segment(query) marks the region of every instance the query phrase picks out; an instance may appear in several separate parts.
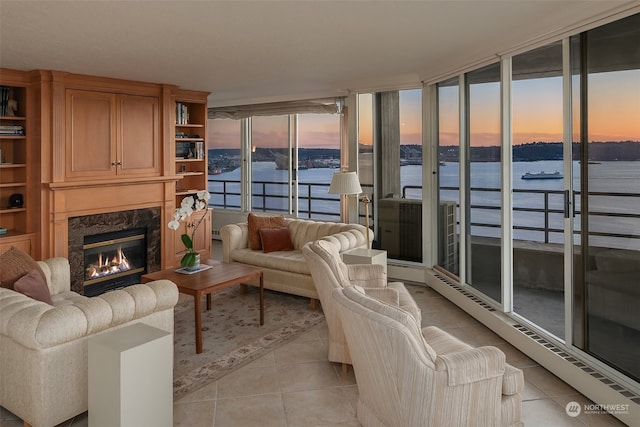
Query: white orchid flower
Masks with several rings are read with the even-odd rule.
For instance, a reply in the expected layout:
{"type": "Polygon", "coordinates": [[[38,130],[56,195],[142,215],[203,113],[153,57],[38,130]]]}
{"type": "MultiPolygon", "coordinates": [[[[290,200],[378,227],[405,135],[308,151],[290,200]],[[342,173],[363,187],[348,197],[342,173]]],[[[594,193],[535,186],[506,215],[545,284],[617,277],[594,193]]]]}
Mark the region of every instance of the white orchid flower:
{"type": "MultiPolygon", "coordinates": [[[[184,197],[181,202],[180,207],[176,209],[173,215],[173,219],[167,224],[170,229],[177,230],[180,226],[180,221],[184,221],[196,211],[201,211],[207,209],[209,200],[211,196],[207,190],[197,191],[196,196],[184,197]]],[[[187,253],[183,257],[180,265],[192,267],[195,262],[195,251],[193,244],[196,230],[206,217],[206,215],[202,215],[190,232],[191,236],[188,234],[182,234],[181,239],[187,249],[187,253]]]]}
{"type": "Polygon", "coordinates": [[[192,206],[182,206],[179,210],[179,211],[181,215],[182,219],[185,219],[193,214],[194,210],[193,210],[192,206]]]}
{"type": "Polygon", "coordinates": [[[197,192],[197,198],[200,200],[209,201],[211,196],[209,192],[205,190],[203,190],[197,192]]]}
{"type": "Polygon", "coordinates": [[[181,203],[181,208],[190,208],[193,206],[194,202],[194,198],[192,197],[184,197],[181,203]]]}

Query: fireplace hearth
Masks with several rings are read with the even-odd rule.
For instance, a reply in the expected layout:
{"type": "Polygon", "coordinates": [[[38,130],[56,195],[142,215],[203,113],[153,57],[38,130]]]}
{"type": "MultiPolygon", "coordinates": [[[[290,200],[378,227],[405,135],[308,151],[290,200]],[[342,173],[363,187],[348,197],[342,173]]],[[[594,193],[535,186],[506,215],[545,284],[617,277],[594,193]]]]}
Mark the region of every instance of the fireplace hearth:
{"type": "Polygon", "coordinates": [[[145,273],[159,270],[161,265],[160,224],[160,207],[155,207],[74,217],[69,219],[69,239],[68,254],[71,270],[71,290],[88,296],[92,296],[140,282],[140,276],[145,273]]]}

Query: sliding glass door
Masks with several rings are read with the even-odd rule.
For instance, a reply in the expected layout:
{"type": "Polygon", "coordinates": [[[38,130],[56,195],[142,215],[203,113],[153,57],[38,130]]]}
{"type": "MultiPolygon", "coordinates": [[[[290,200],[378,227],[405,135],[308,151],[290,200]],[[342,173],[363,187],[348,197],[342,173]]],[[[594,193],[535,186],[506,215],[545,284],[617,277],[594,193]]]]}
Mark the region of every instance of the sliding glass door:
{"type": "Polygon", "coordinates": [[[464,279],[459,283],[491,302],[498,302],[514,318],[572,352],[579,349],[604,363],[600,368],[615,370],[638,382],[640,375],[640,169],[640,13],[583,33],[511,57],[437,84],[437,107],[438,172],[438,266],[464,279]],[[442,203],[459,204],[460,241],[465,243],[458,251],[450,251],[442,223],[447,216],[441,208],[442,203]],[[449,262],[448,253],[459,254],[460,261],[449,262]],[[460,170],[448,169],[457,161],[460,170]],[[505,149],[512,151],[505,159],[505,149]]]}
{"type": "Polygon", "coordinates": [[[460,207],[460,126],[459,77],[455,78],[437,84],[438,114],[438,205],[437,216],[438,250],[437,265],[454,274],[459,275],[460,207]]]}
{"type": "Polygon", "coordinates": [[[576,323],[582,327],[576,329],[575,343],[589,353],[639,381],[640,378],[640,245],[640,112],[640,14],[590,31],[574,39],[574,66],[579,72],[580,112],[580,154],[576,166],[581,172],[577,192],[580,206],[579,229],[576,252],[582,255],[576,261],[576,323]]]}
{"type": "Polygon", "coordinates": [[[560,338],[565,337],[564,283],[564,190],[563,119],[563,60],[562,43],[560,41],[513,57],[512,62],[512,125],[513,145],[512,149],[513,261],[513,311],[560,338]]]}
{"type": "Polygon", "coordinates": [[[465,179],[465,214],[466,252],[465,275],[466,283],[472,286],[498,302],[502,300],[501,290],[502,272],[501,262],[502,258],[501,226],[502,222],[501,143],[501,99],[500,64],[496,63],[465,74],[467,101],[467,152],[464,175],[465,179]]]}

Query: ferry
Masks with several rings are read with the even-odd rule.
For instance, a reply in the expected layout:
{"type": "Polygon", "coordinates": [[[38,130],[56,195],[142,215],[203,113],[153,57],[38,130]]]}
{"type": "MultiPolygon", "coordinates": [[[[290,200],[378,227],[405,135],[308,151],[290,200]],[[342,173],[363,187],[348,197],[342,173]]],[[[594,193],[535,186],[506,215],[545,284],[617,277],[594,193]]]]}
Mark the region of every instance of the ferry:
{"type": "Polygon", "coordinates": [[[563,176],[560,172],[556,171],[552,173],[549,173],[542,171],[538,173],[534,173],[528,172],[523,175],[522,175],[521,179],[529,180],[532,179],[561,179],[564,177],[563,176]]]}

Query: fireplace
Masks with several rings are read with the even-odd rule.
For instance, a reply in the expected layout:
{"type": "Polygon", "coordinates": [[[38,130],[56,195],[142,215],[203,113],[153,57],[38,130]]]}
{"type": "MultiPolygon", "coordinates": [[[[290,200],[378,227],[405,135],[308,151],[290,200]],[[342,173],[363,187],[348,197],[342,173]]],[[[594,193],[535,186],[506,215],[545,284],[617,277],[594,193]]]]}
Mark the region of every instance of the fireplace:
{"type": "Polygon", "coordinates": [[[140,276],[146,272],[146,229],[142,228],[126,230],[85,236],[83,248],[84,258],[84,278],[83,285],[84,295],[89,296],[97,295],[109,290],[123,287],[140,282],[140,276]]]}
{"type": "Polygon", "coordinates": [[[71,290],[88,296],[92,296],[140,282],[140,276],[148,272],[159,271],[161,264],[160,225],[161,211],[159,207],[104,213],[69,218],[68,225],[69,241],[68,254],[71,270],[71,290]]]}

